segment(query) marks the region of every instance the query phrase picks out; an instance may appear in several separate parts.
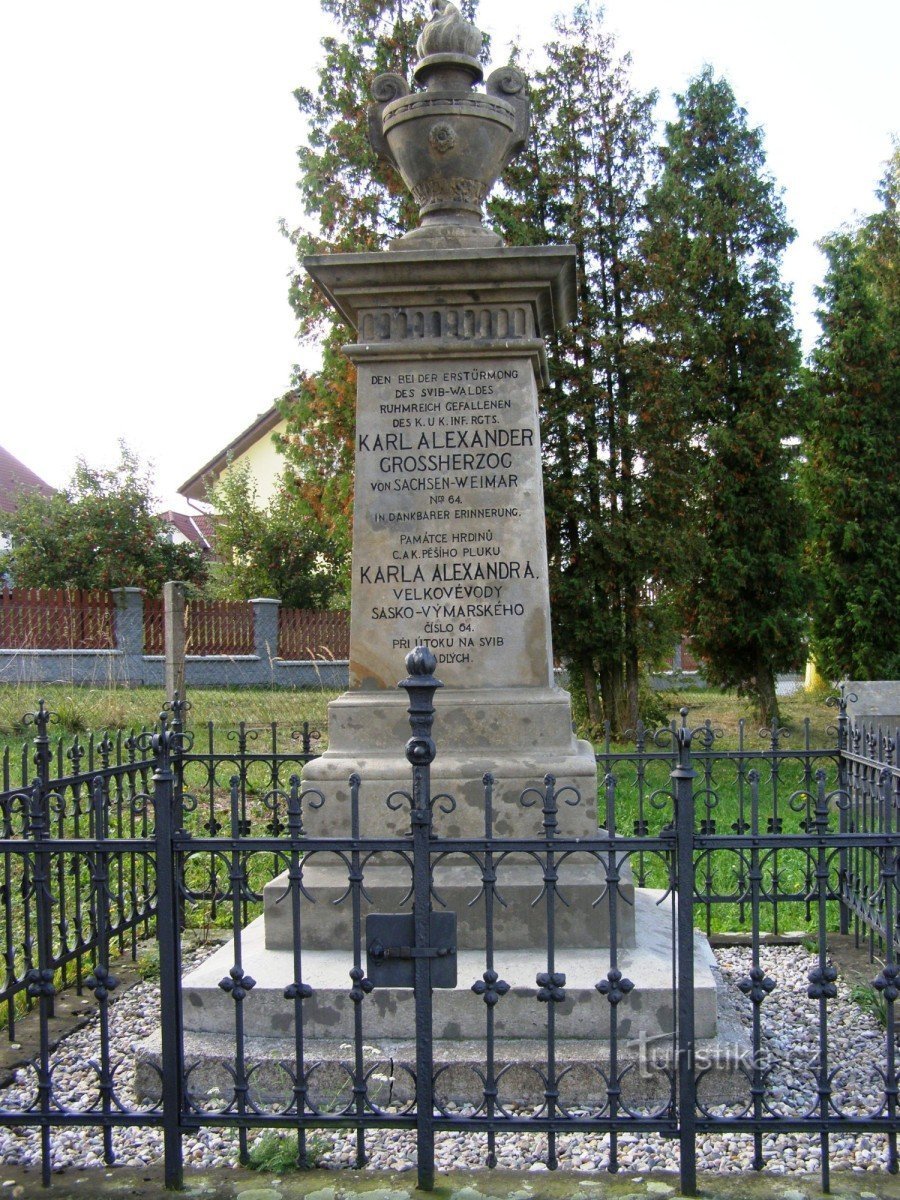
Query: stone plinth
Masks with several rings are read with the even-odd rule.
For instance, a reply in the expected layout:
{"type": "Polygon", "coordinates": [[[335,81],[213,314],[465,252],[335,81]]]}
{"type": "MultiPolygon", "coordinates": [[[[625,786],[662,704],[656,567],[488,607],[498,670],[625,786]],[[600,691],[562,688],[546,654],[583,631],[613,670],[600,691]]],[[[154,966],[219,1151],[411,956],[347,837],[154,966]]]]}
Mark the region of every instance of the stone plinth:
{"type": "Polygon", "coordinates": [[[844,685],[845,691],[850,698],[847,703],[848,715],[853,723],[876,729],[880,727],[886,735],[893,736],[895,730],[900,727],[900,680],[880,680],[878,681],[846,681],[844,685]]]}
{"type": "MultiPolygon", "coordinates": [[[[439,814],[436,832],[445,837],[478,837],[484,835],[484,774],[494,777],[494,833],[498,836],[539,836],[540,808],[528,810],[518,803],[525,788],[542,787],[545,774],[554,774],[558,787],[571,786],[578,790],[579,802],[575,807],[565,802],[572,794],[560,797],[560,834],[569,837],[597,836],[596,763],[591,745],[573,736],[569,694],[558,688],[443,688],[435,694],[437,756],[432,766],[433,793],[451,793],[457,804],[452,814],[439,814]]],[[[363,836],[405,835],[409,828],[408,810],[390,811],[384,800],[394,791],[409,790],[410,773],[402,750],[409,735],[406,696],[394,690],[347,693],[329,705],[329,750],[304,768],[304,786],[322,790],[328,799],[311,826],[320,837],[350,835],[349,776],[355,772],[360,775],[361,831],[363,836]]]]}
{"type": "MultiPolygon", "coordinates": [[[[661,912],[645,889],[638,892],[636,946],[619,950],[618,967],[636,986],[617,1006],[620,1038],[652,1040],[672,1032],[674,1022],[671,907],[661,912]]],[[[263,917],[242,931],[242,964],[257,984],[243,1002],[244,1030],[250,1036],[287,1036],[293,1031],[294,1003],[284,997],[284,988],[294,979],[293,949],[266,949],[263,917]]],[[[352,947],[344,941],[330,949],[303,952],[303,980],[312,987],[314,995],[304,1003],[304,1034],[311,1038],[353,1042],[354,1004],[349,995],[352,947]]],[[[556,1034],[559,1038],[609,1038],[611,1004],[594,989],[610,968],[609,948],[556,949],[555,969],[566,975],[566,999],[555,1005],[556,1034]]],[[[493,1011],[498,1039],[538,1038],[546,1034],[547,1007],[536,999],[536,975],[547,970],[546,931],[537,932],[530,948],[496,950],[495,969],[511,988],[493,1011]]],[[[433,991],[434,1037],[439,1040],[484,1039],[486,1004],[470,987],[485,971],[484,950],[461,950],[457,956],[457,987],[433,991]]],[[[183,980],[185,1029],[198,1033],[222,1032],[234,1025],[234,999],[217,985],[234,964],[234,949],[228,942],[183,980]]],[[[409,1038],[415,1026],[413,988],[377,987],[365,1001],[364,1026],[367,1043],[409,1038]]],[[[716,984],[711,969],[715,962],[706,939],[695,935],[696,986],[694,999],[697,1037],[713,1037],[716,1027],[716,984]]]]}

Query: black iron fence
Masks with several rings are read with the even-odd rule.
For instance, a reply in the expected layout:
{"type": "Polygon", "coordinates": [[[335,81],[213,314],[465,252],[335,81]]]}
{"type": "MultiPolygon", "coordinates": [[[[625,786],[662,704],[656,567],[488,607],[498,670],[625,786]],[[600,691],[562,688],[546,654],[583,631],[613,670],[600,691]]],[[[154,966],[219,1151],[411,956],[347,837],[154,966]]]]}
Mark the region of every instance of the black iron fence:
{"type": "MultiPolygon", "coordinates": [[[[136,958],[138,941],[151,935],[156,909],[155,858],[147,853],[147,842],[153,838],[152,776],[156,765],[152,732],[147,729],[71,738],[50,735],[57,717],[41,702],[22,719],[36,734],[15,753],[7,745],[0,756],[0,832],[17,850],[4,850],[0,867],[0,951],[3,967],[0,983],[0,1013],[4,1014],[8,1040],[16,1040],[18,1013],[31,1006],[30,983],[39,964],[38,937],[44,938],[40,961],[53,973],[58,988],[73,982],[80,993],[96,952],[109,941],[114,951],[136,958]],[[94,838],[98,800],[102,808],[104,839],[115,838],[121,848],[109,861],[109,903],[101,926],[83,852],[94,838]],[[39,837],[52,843],[48,887],[35,887],[33,859],[22,853],[23,841],[39,837]]],[[[252,817],[288,789],[287,779],[315,755],[320,734],[306,722],[288,729],[273,723],[218,729],[210,721],[195,728],[188,739],[178,739],[174,765],[179,828],[206,835],[219,832],[233,776],[237,781],[242,827],[249,831],[252,817]]],[[[218,889],[213,885],[204,914],[213,924],[218,918],[218,889]]],[[[178,705],[166,717],[180,734],[188,705],[178,705]]],[[[268,817],[278,829],[278,800],[268,817]]]]}
{"type": "Polygon", "coordinates": [[[36,779],[15,787],[8,764],[0,801],[6,1005],[11,1018],[22,990],[37,1009],[40,1037],[30,1104],[0,1108],[0,1123],[40,1129],[43,1177],[50,1182],[53,1130],[72,1125],[100,1128],[107,1162],[113,1159],[113,1131],[155,1125],[162,1133],[167,1181],[180,1184],[185,1136],[207,1128],[234,1128],[242,1161],[259,1130],[290,1130],[302,1164],[315,1131],[352,1131],[360,1166],[381,1129],[400,1128],[415,1136],[420,1185],[433,1186],[435,1139],[448,1130],[481,1136],[487,1166],[497,1165],[499,1141],[507,1134],[540,1133],[550,1169],[558,1165],[561,1134],[605,1135],[609,1170],[617,1170],[622,1137],[673,1139],[679,1144],[682,1192],[695,1195],[699,1140],[724,1133],[747,1135],[752,1168],[764,1169],[770,1136],[789,1132],[814,1139],[824,1188],[828,1188],[832,1138],[875,1133],[885,1140],[885,1169],[897,1171],[898,1095],[894,1003],[900,995],[897,884],[900,794],[895,735],[851,726],[840,700],[834,751],[789,746],[774,727],[761,747],[719,751],[713,726],[639,730],[634,750],[603,746],[597,756],[601,785],[596,833],[571,835],[571,813],[595,802],[547,776],[521,795],[521,833],[497,836],[493,778],[483,779],[484,828],[475,836],[445,836],[457,802],[431,793],[433,659],[419,651],[409,661],[411,786],[386,798],[384,830],[364,828],[358,776],[348,782],[345,832],[319,832],[334,798],[302,787],[299,771],[315,750],[308,728],[286,749],[276,729],[239,729],[224,746],[209,729],[185,733],[180,705],[151,732],[86,748],[68,774],[53,775],[46,710],[34,713],[36,779]],[[155,1081],[140,1104],[124,1100],[123,1073],[132,1068],[111,1056],[108,1019],[116,987],[111,957],[153,927],[160,954],[160,1043],[143,1061],[155,1081]],[[884,1025],[872,1081],[864,1092],[833,1047],[838,976],[828,944],[834,933],[853,929],[869,943],[884,1025]],[[764,968],[763,938],[785,928],[808,930],[811,958],[802,993],[810,1050],[786,1089],[777,1087],[766,1031],[767,1013],[793,983],[764,968]],[[69,970],[96,1001],[94,1089],[69,1098],[53,1070],[52,1003],[69,970]],[[231,930],[215,1000],[182,976],[182,927],[198,911],[231,930]],[[265,884],[274,877],[290,935],[278,978],[252,978],[255,944],[247,922],[262,910],[265,884]],[[733,988],[713,988],[693,930],[724,925],[749,933],[746,965],[733,988]],[[586,872],[594,887],[587,913],[604,928],[602,954],[572,953],[572,896],[586,872]],[[642,974],[635,931],[638,901],[652,906],[661,978],[642,974]],[[508,898],[525,873],[533,884],[526,916],[530,950],[509,946],[508,898]],[[191,1039],[184,988],[195,1005],[208,1004],[217,1046],[211,1068],[191,1039]],[[401,919],[368,913],[370,892],[387,872],[399,889],[401,919]],[[333,908],[335,937],[327,955],[310,949],[305,929],[333,908]],[[453,869],[466,868],[469,893],[464,909],[443,906],[453,869]],[[282,1035],[265,1053],[258,1048],[262,1025],[282,1035]],[[340,880],[337,890],[315,874],[320,861],[340,880]],[[723,1003],[736,1018],[732,1040],[724,1037],[723,1003]],[[388,822],[401,807],[409,825],[393,833],[388,822]],[[469,940],[458,944],[453,912],[469,940]]]}

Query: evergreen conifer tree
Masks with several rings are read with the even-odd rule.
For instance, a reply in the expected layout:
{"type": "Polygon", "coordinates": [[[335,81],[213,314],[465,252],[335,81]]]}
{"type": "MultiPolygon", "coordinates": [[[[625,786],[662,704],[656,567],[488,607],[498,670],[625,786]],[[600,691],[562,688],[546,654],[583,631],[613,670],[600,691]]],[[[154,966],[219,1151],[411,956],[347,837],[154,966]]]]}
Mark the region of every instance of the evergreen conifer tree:
{"type": "Polygon", "coordinates": [[[683,457],[684,510],[676,535],[684,569],[679,589],[682,615],[713,684],[733,686],[755,698],[761,720],[777,716],[775,674],[798,661],[805,596],[799,561],[804,521],[793,483],[786,439],[797,432],[796,387],[799,358],[787,290],[780,278],[780,256],[794,235],[766,166],[760,130],[751,128],[729,85],[706,68],[677,99],[677,120],[667,125],[659,178],[648,194],[648,229],[643,241],[648,292],[646,318],[654,336],[661,398],[682,425],[681,436],[692,448],[683,457]]]}
{"type": "Polygon", "coordinates": [[[505,192],[491,207],[510,243],[573,243],[578,249],[579,322],[550,346],[552,384],[542,398],[542,430],[555,649],[569,664],[573,694],[584,703],[591,725],[605,716],[617,732],[637,720],[639,665],[671,645],[671,628],[665,619],[666,529],[672,508],[665,496],[673,457],[651,427],[640,419],[641,397],[647,385],[648,362],[640,330],[641,294],[638,249],[642,203],[652,145],[652,112],[656,94],[640,95],[630,84],[628,58],[617,53],[613,38],[603,27],[601,10],[579,3],[571,17],[555,20],[556,37],[546,48],[547,64],[532,80],[535,127],[527,152],[504,176],[505,192]]]}
{"type": "Polygon", "coordinates": [[[812,370],[804,396],[806,413],[802,479],[811,514],[811,528],[806,550],[807,567],[814,584],[811,641],[816,663],[829,678],[897,678],[900,674],[900,639],[897,635],[897,604],[900,593],[900,559],[897,548],[900,519],[900,444],[896,428],[900,405],[900,151],[894,150],[879,191],[884,208],[850,228],[834,233],[821,244],[829,262],[823,286],[819,289],[821,334],[812,357],[812,370]]]}

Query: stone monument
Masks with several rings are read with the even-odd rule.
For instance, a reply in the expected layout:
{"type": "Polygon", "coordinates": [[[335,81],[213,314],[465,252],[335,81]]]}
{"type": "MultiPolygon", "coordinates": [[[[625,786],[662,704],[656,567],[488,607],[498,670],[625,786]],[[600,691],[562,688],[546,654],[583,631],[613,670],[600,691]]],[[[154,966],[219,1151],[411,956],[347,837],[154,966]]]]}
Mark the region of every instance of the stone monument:
{"type": "MultiPolygon", "coordinates": [[[[329,706],[329,749],[304,771],[304,782],[329,797],[317,820],[320,833],[346,834],[350,774],[361,776],[362,835],[408,831],[408,814],[385,808],[385,796],[408,787],[409,767],[402,750],[408,735],[407,699],[397,686],[407,651],[426,644],[437,657],[436,737],[440,751],[432,769],[434,791],[452,794],[457,809],[439,820],[443,837],[480,836],[484,830],[484,774],[494,778],[495,834],[539,833],[540,815],[521,808],[520,795],[551,773],[562,787],[576,787],[583,803],[566,811],[567,836],[596,834],[597,775],[593,747],[573,736],[570,697],[554,683],[537,388],[548,381],[544,339],[574,317],[575,247],[508,248],[482,223],[482,204],[506,164],[524,146],[530,122],[525,77],[513,66],[492,72],[482,93],[481,33],[448,2],[435,0],[433,16],[419,37],[414,94],[400,75],[381,75],[371,86],[370,141],[399,171],[420,207],[421,224],[380,253],[307,257],[303,265],[357,336],[345,349],[358,373],[349,691],[329,706]]],[[[599,891],[597,864],[570,864],[573,931],[597,945],[607,938],[604,909],[592,907],[599,891]]],[[[539,935],[528,926],[535,886],[524,871],[497,929],[502,942],[535,945],[539,935]]],[[[458,912],[472,895],[472,873],[444,867],[441,893],[458,912]]],[[[340,895],[346,887],[344,867],[310,863],[309,885],[340,895]]],[[[367,884],[375,912],[395,909],[403,889],[379,893],[376,865],[367,884]]],[[[285,944],[274,919],[266,944],[285,944]]],[[[621,932],[627,941],[633,929],[628,909],[621,932]]]]}
{"type": "MultiPolygon", "coordinates": [[[[349,692],[329,707],[329,750],[304,773],[307,782],[344,796],[351,770],[363,776],[366,799],[407,783],[405,698],[395,688],[406,651],[427,644],[438,658],[440,755],[433,769],[437,788],[452,791],[460,805],[446,835],[482,829],[482,773],[495,776],[500,834],[513,832],[519,793],[549,772],[591,797],[596,794],[596,767],[591,746],[573,737],[569,696],[554,685],[537,391],[548,379],[544,339],[575,316],[575,247],[506,248],[482,223],[482,204],[505,165],[524,145],[530,121],[524,76],[513,66],[492,72],[482,93],[472,89],[482,80],[481,35],[450,3],[434,1],[435,14],[420,36],[414,78],[425,90],[411,94],[404,78],[385,74],[374,81],[370,126],[373,146],[397,167],[420,206],[421,224],[382,253],[329,255],[305,259],[304,266],[358,337],[345,351],[358,367],[358,389],[349,692]]],[[[584,829],[597,828],[592,805],[584,829]]]]}
{"type": "MultiPolygon", "coordinates": [[[[573,736],[570,697],[554,683],[537,391],[547,380],[546,339],[575,316],[575,247],[507,247],[482,224],[482,204],[508,161],[523,147],[530,123],[525,79],[514,66],[492,72],[482,93],[481,35],[447,0],[432,0],[434,14],[419,38],[414,94],[401,76],[383,75],[374,81],[370,124],[373,146],[396,166],[420,207],[421,224],[381,253],[323,255],[303,264],[357,337],[346,349],[358,372],[349,690],[329,706],[329,749],[304,769],[304,787],[322,792],[326,802],[306,822],[310,836],[350,837],[350,775],[360,776],[360,836],[408,835],[409,809],[386,807],[387,796],[409,788],[407,696],[396,687],[407,651],[426,644],[438,658],[433,793],[452,793],[456,810],[436,816],[439,837],[484,837],[486,772],[493,776],[494,835],[541,836],[541,807],[522,808],[521,794],[552,774],[559,789],[578,789],[578,805],[560,803],[559,832],[569,838],[597,835],[597,771],[592,746],[573,736]]],[[[555,943],[557,964],[569,978],[557,1020],[558,1050],[594,1062],[610,1018],[594,987],[609,968],[609,915],[603,867],[590,855],[573,855],[561,866],[555,943]]],[[[340,1043],[352,1040],[356,1007],[347,992],[352,940],[346,859],[317,853],[304,862],[303,885],[316,904],[302,904],[303,973],[314,992],[303,1007],[304,1031],[320,1060],[340,1058],[340,1043]]],[[[504,864],[503,906],[495,911],[496,964],[511,987],[497,1011],[497,1035],[518,1044],[507,1052],[514,1061],[540,1060],[544,1019],[533,989],[547,957],[541,875],[524,856],[504,864]]],[[[619,1036],[653,1038],[672,1033],[672,921],[622,873],[617,912],[618,965],[637,986],[619,1005],[619,1036]]],[[[293,1008],[283,988],[294,978],[295,919],[285,875],[266,886],[265,915],[243,931],[243,962],[257,982],[243,1004],[245,1029],[259,1055],[290,1057],[293,1008]]],[[[472,862],[437,864],[434,887],[458,919],[458,987],[434,995],[436,1059],[478,1062],[485,1006],[470,986],[484,971],[484,915],[470,904],[482,881],[472,862]]],[[[216,1054],[209,1041],[230,1027],[233,1002],[218,984],[230,969],[232,948],[228,945],[184,981],[188,1052],[216,1054]]],[[[409,988],[377,988],[365,1032],[400,1061],[411,1056],[413,998],[409,988]]],[[[362,912],[391,913],[410,907],[409,884],[394,858],[366,861],[362,912]]],[[[717,1012],[709,946],[697,938],[697,1038],[715,1037],[717,1012]]]]}

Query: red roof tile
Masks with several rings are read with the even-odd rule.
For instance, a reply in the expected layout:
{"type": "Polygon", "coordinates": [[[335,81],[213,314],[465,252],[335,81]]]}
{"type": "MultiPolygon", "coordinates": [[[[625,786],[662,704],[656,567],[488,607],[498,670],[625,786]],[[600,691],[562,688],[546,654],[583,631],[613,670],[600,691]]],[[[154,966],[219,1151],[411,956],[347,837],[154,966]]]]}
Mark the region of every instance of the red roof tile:
{"type": "Polygon", "coordinates": [[[15,511],[18,493],[23,490],[36,490],[47,496],[52,495],[56,490],[48,484],[1,446],[0,447],[0,510],[7,512],[15,511]]]}
{"type": "Polygon", "coordinates": [[[210,517],[203,513],[185,514],[170,510],[160,514],[161,518],[177,529],[186,540],[192,543],[200,545],[204,550],[210,550],[212,539],[212,521],[210,517]]]}

